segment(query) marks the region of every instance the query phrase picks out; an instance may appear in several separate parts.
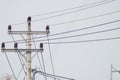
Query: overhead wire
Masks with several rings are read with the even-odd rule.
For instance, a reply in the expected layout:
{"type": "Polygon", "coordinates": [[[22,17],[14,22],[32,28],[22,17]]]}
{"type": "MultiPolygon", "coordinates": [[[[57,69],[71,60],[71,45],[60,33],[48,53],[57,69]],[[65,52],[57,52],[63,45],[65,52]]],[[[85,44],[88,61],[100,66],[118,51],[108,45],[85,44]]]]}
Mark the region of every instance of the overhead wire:
{"type": "MultiPolygon", "coordinates": [[[[49,40],[49,34],[47,34],[48,47],[49,48],[50,60],[52,68],[53,74],[54,75],[55,75],[55,71],[53,61],[53,56],[51,51],[51,47],[49,43],[50,43],[49,40]]],[[[54,80],[56,80],[56,77],[54,76],[54,80]]]]}
{"type": "MultiPolygon", "coordinates": [[[[19,49],[18,52],[16,52],[18,56],[19,61],[20,60],[20,63],[24,72],[26,74],[24,67],[25,63],[22,63],[22,61],[19,54],[21,52],[19,52],[19,49]],[[19,52],[19,53],[18,53],[19,52]]],[[[14,42],[15,42],[15,40],[12,34],[11,34],[11,36],[14,42]]],[[[21,72],[21,69],[20,72],[18,73],[17,80],[21,72]]]]}
{"type": "MultiPolygon", "coordinates": [[[[44,58],[42,53],[41,51],[41,55],[43,66],[44,73],[46,73],[46,68],[45,67],[44,58]]],[[[45,80],[47,80],[47,76],[46,75],[44,76],[45,80]]]]}
{"type": "Polygon", "coordinates": [[[108,0],[102,0],[104,1],[95,2],[84,5],[75,7],[64,9],[56,11],[44,13],[35,15],[31,15],[31,17],[36,17],[46,15],[57,13],[66,11],[71,10],[78,8],[84,7],[87,6],[98,3],[103,2],[108,0]]]}
{"type": "Polygon", "coordinates": [[[118,13],[120,12],[120,10],[116,11],[103,14],[98,15],[85,18],[73,20],[69,21],[63,22],[52,24],[48,25],[51,26],[55,26],[65,24],[76,22],[84,20],[86,20],[99,17],[109,15],[113,14],[118,13]]]}
{"type": "MultiPolygon", "coordinates": [[[[24,66],[25,66],[25,64],[22,65],[23,67],[20,70],[17,76],[17,80],[19,77],[22,71],[24,66]]],[[[22,60],[22,59],[21,59],[22,60]]],[[[25,70],[24,70],[25,71],[25,70]]],[[[26,72],[25,72],[26,73],[26,72]]]]}
{"type": "MultiPolygon", "coordinates": [[[[108,22],[95,25],[86,27],[85,28],[81,28],[68,31],[62,32],[57,33],[49,35],[50,37],[53,36],[64,34],[75,32],[88,29],[99,27],[105,25],[111,24],[115,23],[120,22],[119,18],[118,20],[116,20],[108,22]]],[[[47,36],[40,36],[42,37],[36,37],[32,39],[44,38],[47,36]]],[[[24,42],[19,42],[20,41],[24,41],[22,40],[16,40],[17,42],[22,43],[26,43],[24,42]]],[[[6,41],[8,42],[4,42],[7,43],[11,43],[15,41],[6,41]]]]}
{"type": "MultiPolygon", "coordinates": [[[[95,42],[104,41],[115,40],[120,39],[120,37],[110,37],[112,38],[108,38],[96,39],[86,40],[76,41],[72,41],[60,42],[53,42],[49,43],[50,44],[65,44],[78,43],[89,43],[87,42],[91,43],[89,42],[95,42]]],[[[48,43],[45,43],[44,41],[44,44],[48,44],[48,43]]]]}
{"type": "Polygon", "coordinates": [[[23,35],[21,34],[20,34],[24,41],[27,42],[23,35]]]}
{"type": "MultiPolygon", "coordinates": [[[[67,12],[56,15],[51,16],[49,17],[38,19],[31,21],[34,22],[35,22],[48,19],[51,18],[52,18],[65,15],[68,14],[69,14],[80,11],[86,9],[90,9],[88,8],[94,7],[108,3],[113,2],[111,1],[115,1],[113,0],[109,1],[109,0],[108,1],[108,2],[101,3],[91,6],[90,6],[80,9],[67,12]]],[[[105,0],[105,1],[106,1],[107,0],[105,0]]]]}
{"type": "MultiPolygon", "coordinates": [[[[120,27],[116,28],[115,28],[103,30],[92,32],[81,34],[75,35],[67,36],[55,38],[48,39],[50,40],[54,40],[65,39],[70,38],[83,36],[95,34],[100,33],[107,32],[111,31],[118,30],[120,29],[120,27]]],[[[45,39],[43,40],[37,40],[34,42],[47,41],[46,39],[45,39]]]]}
{"type": "Polygon", "coordinates": [[[17,76],[17,80],[18,79],[22,71],[22,68],[21,68],[17,76]]]}
{"type": "Polygon", "coordinates": [[[45,74],[44,72],[38,71],[36,72],[39,73],[42,75],[47,75],[47,77],[49,77],[53,78],[55,76],[57,80],[61,80],[65,79],[68,80],[76,80],[74,79],[65,77],[56,75],[51,74],[47,73],[45,74]]]}
{"type": "Polygon", "coordinates": [[[17,80],[16,76],[14,72],[11,64],[8,57],[6,52],[5,51],[5,56],[9,65],[13,75],[15,79],[16,80],[17,80]]]}
{"type": "Polygon", "coordinates": [[[25,70],[24,67],[25,63],[22,62],[22,59],[21,59],[19,54],[17,52],[18,56],[18,57],[20,61],[22,68],[25,74],[25,70]]]}
{"type": "MultiPolygon", "coordinates": [[[[41,71],[43,71],[41,62],[39,57],[38,52],[36,53],[38,60],[38,61],[40,65],[41,71]]],[[[34,40],[35,39],[33,39],[33,43],[36,50],[36,44],[34,40]]],[[[33,37],[33,36],[32,34],[32,39],[33,37]]],[[[41,52],[41,54],[42,54],[42,53],[41,52]]],[[[33,59],[33,58],[32,57],[32,59],[33,59]]]]}
{"type": "MultiPolygon", "coordinates": [[[[91,3],[87,5],[84,5],[83,7],[86,6],[88,6],[88,7],[84,8],[71,11],[63,13],[56,15],[44,18],[33,20],[30,22],[34,22],[47,19],[56,17],[68,14],[80,11],[86,9],[87,9],[101,5],[109,3],[114,1],[116,0],[102,0],[104,1],[94,2],[96,3],[91,3]],[[89,6],[88,5],[92,5],[94,6],[89,6]],[[92,4],[97,4],[95,5],[92,4]],[[98,3],[99,3],[99,4],[98,5],[98,3]]],[[[27,22],[20,22],[22,23],[10,24],[15,26],[16,25],[26,24],[25,23],[27,22]]],[[[56,12],[56,11],[55,10],[55,12],[56,12]]],[[[57,10],[57,12],[58,12],[58,11],[57,10]]]]}

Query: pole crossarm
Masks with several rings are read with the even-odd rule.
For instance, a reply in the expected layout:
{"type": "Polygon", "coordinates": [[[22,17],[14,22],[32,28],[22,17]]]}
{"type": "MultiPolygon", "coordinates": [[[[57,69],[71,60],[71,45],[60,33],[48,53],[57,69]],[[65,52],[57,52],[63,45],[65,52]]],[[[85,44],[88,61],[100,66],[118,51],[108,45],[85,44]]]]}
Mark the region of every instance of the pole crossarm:
{"type": "Polygon", "coordinates": [[[120,70],[115,70],[117,71],[111,71],[114,72],[119,72],[120,74],[120,70]]]}
{"type": "Polygon", "coordinates": [[[16,51],[25,52],[40,52],[44,50],[42,49],[1,49],[2,52],[18,52],[16,51]]]}
{"type": "Polygon", "coordinates": [[[34,34],[38,34],[42,35],[49,34],[51,32],[49,31],[8,31],[8,34],[26,34],[24,35],[28,34],[33,35],[34,34]]]}

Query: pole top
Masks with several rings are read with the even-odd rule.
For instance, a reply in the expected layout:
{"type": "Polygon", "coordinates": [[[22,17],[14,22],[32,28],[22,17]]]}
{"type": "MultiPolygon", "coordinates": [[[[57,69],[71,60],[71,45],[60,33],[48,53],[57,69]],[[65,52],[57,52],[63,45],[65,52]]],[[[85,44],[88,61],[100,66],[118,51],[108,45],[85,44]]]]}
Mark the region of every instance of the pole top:
{"type": "Polygon", "coordinates": [[[31,17],[30,15],[27,19],[27,22],[31,22],[31,17]]]}

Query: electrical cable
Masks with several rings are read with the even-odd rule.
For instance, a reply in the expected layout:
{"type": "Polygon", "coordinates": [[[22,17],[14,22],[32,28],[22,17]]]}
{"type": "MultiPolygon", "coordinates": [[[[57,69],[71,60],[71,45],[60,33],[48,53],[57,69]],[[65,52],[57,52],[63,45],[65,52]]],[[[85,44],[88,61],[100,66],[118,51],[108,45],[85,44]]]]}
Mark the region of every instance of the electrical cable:
{"type": "Polygon", "coordinates": [[[42,75],[47,75],[47,77],[50,77],[55,76],[58,80],[58,78],[62,78],[59,80],[63,79],[72,80],[76,80],[74,79],[65,77],[56,75],[51,74],[42,72],[41,71],[37,71],[36,73],[40,73],[42,75]]]}
{"type": "Polygon", "coordinates": [[[98,4],[91,6],[86,7],[86,8],[75,10],[63,13],[56,15],[44,18],[40,19],[33,20],[32,22],[35,22],[48,19],[51,18],[52,18],[65,15],[68,14],[69,14],[80,11],[86,9],[90,9],[88,8],[94,7],[108,3],[114,1],[114,0],[110,1],[104,3],[98,4]]]}
{"type": "MultiPolygon", "coordinates": [[[[118,30],[120,29],[120,27],[116,28],[115,28],[103,30],[93,32],[81,34],[75,35],[67,36],[55,38],[48,39],[51,40],[56,40],[63,39],[76,37],[89,35],[100,33],[107,32],[111,31],[118,30]]],[[[37,40],[34,42],[46,41],[48,40],[44,39],[42,40],[37,40]]]]}
{"type": "MultiPolygon", "coordinates": [[[[51,47],[49,43],[50,43],[49,40],[49,34],[47,34],[48,47],[49,48],[50,60],[52,68],[53,74],[54,75],[56,74],[55,73],[53,61],[51,49],[51,47]]],[[[56,79],[55,75],[54,78],[54,80],[56,80],[56,79]]]]}
{"type": "MultiPolygon", "coordinates": [[[[45,63],[44,62],[44,58],[42,53],[41,51],[41,55],[43,66],[44,73],[46,73],[45,63]]],[[[45,76],[44,75],[45,79],[46,80],[47,80],[47,77],[45,76]]]]}
{"type": "MultiPolygon", "coordinates": [[[[41,70],[43,71],[40,59],[39,58],[38,52],[36,53],[38,60],[38,61],[40,65],[41,70]]],[[[34,39],[33,39],[33,43],[36,50],[36,45],[34,39]]],[[[32,34],[32,39],[33,37],[33,36],[32,34]]]]}
{"type": "MultiPolygon", "coordinates": [[[[20,61],[20,63],[25,74],[26,74],[24,67],[25,64],[23,64],[19,54],[18,55],[19,49],[18,52],[16,52],[20,61]]],[[[15,42],[15,40],[12,34],[11,35],[11,36],[14,42],[15,42]]],[[[20,75],[21,71],[18,73],[18,76],[20,75]]],[[[18,77],[16,78],[18,79],[18,77]]]]}
{"type": "Polygon", "coordinates": [[[5,55],[7,59],[9,65],[13,75],[15,79],[16,80],[17,80],[17,79],[14,72],[10,62],[8,57],[5,51],[5,55]]]}
{"type": "MultiPolygon", "coordinates": [[[[49,35],[50,37],[53,36],[64,34],[71,33],[71,32],[75,32],[88,29],[99,27],[105,25],[112,24],[118,22],[120,22],[120,20],[116,20],[108,22],[95,25],[83,28],[76,29],[68,31],[57,33],[49,35]]],[[[43,38],[47,36],[42,36],[40,37],[36,37],[32,39],[34,39],[43,38]]],[[[7,43],[11,43],[15,41],[6,41],[8,42],[4,42],[7,43]]],[[[24,41],[22,40],[16,40],[17,42],[20,41],[24,41]]],[[[24,42],[18,42],[21,43],[26,43],[24,42]]],[[[27,40],[27,39],[26,38],[26,40],[27,40]]]]}
{"type": "Polygon", "coordinates": [[[48,25],[51,26],[55,26],[65,24],[76,22],[84,20],[86,20],[99,17],[109,15],[113,14],[118,13],[120,12],[120,10],[116,11],[103,14],[98,15],[85,18],[73,20],[69,21],[63,22],[52,24],[48,25]]]}
{"type": "Polygon", "coordinates": [[[45,13],[35,15],[31,15],[31,17],[36,17],[46,15],[57,13],[66,11],[71,10],[78,8],[84,7],[87,6],[98,3],[106,1],[107,0],[102,0],[104,1],[95,2],[84,5],[75,7],[64,9],[56,11],[45,13]]]}
{"type": "Polygon", "coordinates": [[[23,35],[21,34],[20,34],[24,41],[27,42],[23,35]]]}
{"type": "Polygon", "coordinates": [[[26,64],[22,63],[22,61],[19,54],[17,53],[19,59],[23,70],[25,74],[25,72],[24,65],[26,64]]]}
{"type": "Polygon", "coordinates": [[[21,67],[19,74],[18,72],[17,79],[18,79],[22,71],[22,69],[21,67]]]}
{"type": "MultiPolygon", "coordinates": [[[[62,16],[62,15],[70,14],[71,13],[77,12],[85,9],[89,9],[89,8],[96,7],[96,6],[103,5],[103,4],[106,4],[115,1],[115,0],[111,0],[109,1],[109,0],[103,0],[103,1],[102,0],[100,5],[100,2],[91,3],[91,5],[93,4],[96,4],[97,5],[89,6],[85,8],[79,9],[78,10],[73,10],[73,11],[65,12],[66,13],[58,14],[58,15],[50,16],[51,17],[41,18],[41,19],[37,19],[30,22],[36,22],[41,20],[49,19],[49,18],[54,18],[54,17],[62,16]],[[99,3],[98,5],[97,3],[99,3]],[[102,3],[103,2],[103,3],[102,3]]],[[[15,26],[15,25],[21,25],[21,24],[25,24],[26,22],[16,23],[16,24],[10,24],[15,26]]]]}
{"type": "MultiPolygon", "coordinates": [[[[62,42],[52,42],[48,44],[67,44],[70,43],[68,44],[73,43],[80,43],[93,42],[103,41],[114,40],[120,39],[120,37],[114,37],[110,38],[107,38],[99,39],[87,40],[75,41],[62,42]]],[[[49,43],[45,43],[43,44],[47,44],[49,43]]]]}
{"type": "MultiPolygon", "coordinates": [[[[20,69],[20,73],[19,71],[17,78],[18,80],[19,76],[24,68],[25,64],[21,65],[24,66],[20,69]]],[[[21,56],[19,56],[21,60],[22,64],[24,62],[21,56]]],[[[19,54],[21,54],[20,51],[19,52],[18,50],[19,54]]],[[[25,70],[24,69],[24,71],[25,71],[25,70]]],[[[26,75],[26,72],[25,73],[26,75]]]]}

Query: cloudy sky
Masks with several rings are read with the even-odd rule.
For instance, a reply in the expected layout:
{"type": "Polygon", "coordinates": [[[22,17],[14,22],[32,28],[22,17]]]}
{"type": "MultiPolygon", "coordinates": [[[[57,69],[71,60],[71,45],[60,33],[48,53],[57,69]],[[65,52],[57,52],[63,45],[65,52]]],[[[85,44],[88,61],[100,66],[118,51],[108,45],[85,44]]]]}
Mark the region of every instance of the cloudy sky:
{"type": "MultiPolygon", "coordinates": [[[[10,43],[6,43],[6,48],[13,48],[14,43],[8,41],[13,41],[12,37],[7,32],[8,25],[12,25],[12,30],[17,31],[23,31],[27,30],[27,26],[26,21],[28,16],[32,16],[31,29],[34,31],[45,31],[45,29],[46,25],[50,25],[50,35],[58,33],[68,32],[70,33],[66,33],[52,36],[49,37],[50,41],[50,43],[57,43],[55,44],[50,44],[50,46],[54,67],[55,74],[58,75],[72,78],[78,80],[110,80],[111,64],[117,69],[119,69],[120,65],[120,44],[120,39],[118,39],[120,36],[120,4],[120,0],[0,0],[0,43],[4,42],[8,42],[10,43]],[[101,40],[99,41],[95,41],[89,42],[89,39],[90,40],[101,40]],[[59,43],[61,42],[71,42],[69,43],[59,43]],[[72,42],[77,42],[75,43],[70,43],[72,42]],[[73,31],[74,32],[69,32],[69,31],[73,31]],[[113,39],[111,40],[107,40],[109,39],[113,39]],[[70,37],[68,38],[65,37],[70,37]]],[[[9,59],[15,74],[18,78],[18,80],[20,80],[24,78],[24,71],[22,71],[19,77],[18,74],[19,74],[21,67],[21,66],[17,53],[13,52],[7,52],[9,59]]],[[[4,53],[0,51],[0,77],[2,77],[6,75],[7,74],[13,75],[11,71],[8,63],[4,53]]],[[[43,54],[45,63],[46,72],[52,74],[52,68],[50,58],[50,54],[48,44],[44,44],[44,50],[43,54]]],[[[12,35],[18,44],[19,48],[26,48],[26,43],[24,43],[23,36],[25,40],[26,39],[26,35],[12,35]],[[22,40],[23,44],[16,40],[22,40]]],[[[42,70],[39,63],[38,58],[36,55],[35,56],[32,60],[32,69],[36,68],[42,70]]],[[[34,40],[37,48],[39,48],[39,43],[44,42],[42,43],[47,43],[47,39],[48,38],[44,37],[42,38],[38,38],[34,40]]],[[[114,72],[113,76],[113,80],[118,80],[120,75],[120,74],[114,72]]],[[[44,80],[43,76],[37,74],[36,79],[39,80],[44,80]]],[[[33,37],[38,37],[45,36],[47,35],[33,35],[33,37]]],[[[42,62],[41,56],[39,52],[38,54],[40,59],[40,62],[42,62]]],[[[32,42],[32,48],[36,48],[34,46],[34,42],[32,42]]],[[[32,53],[32,57],[35,54],[37,53],[32,53]]],[[[52,80],[54,79],[48,78],[48,80],[52,80]]]]}

